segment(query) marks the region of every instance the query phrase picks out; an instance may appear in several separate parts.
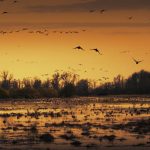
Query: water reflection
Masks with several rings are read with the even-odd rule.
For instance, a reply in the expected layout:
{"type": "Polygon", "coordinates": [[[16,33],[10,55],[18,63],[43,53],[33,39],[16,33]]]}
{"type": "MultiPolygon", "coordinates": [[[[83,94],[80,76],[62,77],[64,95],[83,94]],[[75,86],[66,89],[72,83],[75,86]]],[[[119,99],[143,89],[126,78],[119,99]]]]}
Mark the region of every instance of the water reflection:
{"type": "Polygon", "coordinates": [[[30,144],[34,145],[32,149],[36,148],[51,147],[54,149],[70,149],[76,149],[76,147],[80,147],[81,149],[92,148],[99,149],[99,147],[112,147],[143,146],[147,147],[150,146],[150,102],[149,98],[145,98],[135,97],[132,98],[128,97],[123,97],[119,98],[109,97],[96,98],[90,97],[92,98],[82,98],[64,99],[38,100],[30,101],[32,100],[20,101],[0,101],[0,143],[2,147],[6,145],[8,146],[10,145],[16,147],[21,144],[22,149],[30,144]]]}

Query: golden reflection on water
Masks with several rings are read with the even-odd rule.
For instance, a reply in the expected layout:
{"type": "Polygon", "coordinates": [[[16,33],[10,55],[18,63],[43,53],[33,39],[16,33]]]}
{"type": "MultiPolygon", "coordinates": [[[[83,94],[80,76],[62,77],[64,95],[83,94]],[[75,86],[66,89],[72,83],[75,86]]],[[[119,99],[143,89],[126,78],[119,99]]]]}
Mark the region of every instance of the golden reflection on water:
{"type": "Polygon", "coordinates": [[[62,99],[40,100],[5,101],[0,101],[0,142],[2,146],[6,144],[13,144],[10,142],[16,141],[23,146],[25,146],[31,143],[39,147],[44,143],[38,139],[39,135],[46,133],[49,133],[53,135],[55,139],[53,143],[49,143],[49,145],[59,148],[60,145],[67,147],[74,147],[70,145],[71,139],[67,140],[61,137],[64,135],[73,134],[77,140],[79,140],[82,144],[83,149],[91,145],[92,147],[107,146],[131,146],[140,144],[149,145],[150,137],[150,131],[146,133],[140,134],[137,132],[133,132],[131,128],[135,128],[134,125],[131,127],[129,126],[122,128],[123,125],[134,122],[138,120],[145,119],[150,119],[150,103],[149,99],[145,98],[145,99],[137,97],[133,100],[129,98],[93,98],[84,98],[62,99]],[[105,136],[115,136],[111,139],[105,136]],[[36,130],[32,130],[32,127],[36,128],[36,130]]]}

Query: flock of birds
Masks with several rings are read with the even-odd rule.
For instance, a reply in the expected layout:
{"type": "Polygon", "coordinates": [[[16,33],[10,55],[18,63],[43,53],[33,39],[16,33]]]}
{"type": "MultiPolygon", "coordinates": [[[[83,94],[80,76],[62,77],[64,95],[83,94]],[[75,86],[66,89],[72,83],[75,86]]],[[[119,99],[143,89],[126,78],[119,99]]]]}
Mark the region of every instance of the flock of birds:
{"type": "MultiPolygon", "coordinates": [[[[19,30],[7,31],[0,31],[0,34],[4,35],[7,34],[18,33],[23,31],[27,31],[27,33],[34,34],[34,33],[37,34],[44,35],[48,36],[49,34],[49,30],[45,29],[39,30],[31,30],[28,28],[23,28],[19,30]]],[[[52,31],[53,33],[66,34],[77,34],[81,32],[87,32],[85,31],[87,30],[83,29],[79,31],[75,30],[67,31],[65,31],[56,30],[52,31]]],[[[98,13],[103,14],[109,10],[105,9],[96,10],[98,9],[96,9],[93,9],[89,10],[89,13],[95,13],[100,12],[98,13]]],[[[97,48],[93,48],[88,50],[95,52],[100,55],[103,55],[101,51],[102,50],[100,50],[97,48]]],[[[137,66],[139,64],[144,61],[142,60],[138,60],[132,57],[132,59],[137,66]]],[[[86,50],[81,46],[80,45],[75,47],[72,49],[84,51],[86,50]]],[[[103,78],[98,80],[101,81],[102,81],[102,79],[106,80],[110,79],[107,77],[101,77],[103,78]]],[[[13,4],[15,4],[19,2],[18,0],[13,0],[12,3],[13,4]]],[[[5,15],[3,14],[7,14],[10,12],[6,11],[4,11],[0,14],[5,15]]],[[[43,74],[40,76],[45,77],[43,76],[47,76],[50,74],[45,73],[47,74],[43,74]]],[[[128,19],[131,20],[133,19],[133,16],[129,16],[128,19]]],[[[5,0],[0,0],[0,2],[3,2],[7,0],[5,0]]],[[[122,51],[121,53],[126,53],[126,51],[122,51]]],[[[18,60],[17,58],[17,62],[20,62],[19,58],[18,60]]],[[[78,64],[81,66],[82,66],[82,64],[78,64]]],[[[86,73],[87,71],[85,70],[84,72],[86,73]]],[[[31,62],[29,63],[33,63],[35,62],[31,62]]]]}
{"type": "MultiPolygon", "coordinates": [[[[94,49],[90,49],[90,50],[94,51],[99,54],[102,55],[102,53],[100,53],[100,50],[96,48],[92,48],[94,49]]],[[[85,49],[84,49],[80,46],[78,46],[73,49],[75,49],[85,51],[85,49]]]]}
{"type": "MultiPolygon", "coordinates": [[[[93,13],[100,12],[98,13],[103,14],[109,10],[105,9],[102,9],[98,10],[96,9],[92,9],[88,11],[91,13],[93,13]]],[[[12,0],[12,4],[17,4],[19,1],[20,0],[12,0]]],[[[6,11],[4,11],[0,14],[5,15],[3,14],[8,14],[10,12],[6,11]]],[[[133,19],[133,16],[129,16],[128,19],[131,20],[133,19]]],[[[0,0],[0,2],[5,2],[7,0],[0,0]]]]}
{"type": "MultiPolygon", "coordinates": [[[[23,29],[11,30],[10,31],[2,30],[0,31],[0,35],[4,35],[8,34],[19,33],[25,31],[30,34],[36,34],[48,36],[49,35],[49,31],[46,29],[36,30],[32,30],[28,28],[21,28],[23,29]]],[[[79,34],[81,32],[86,32],[86,30],[84,29],[80,30],[67,30],[69,31],[65,30],[56,30],[52,31],[52,33],[67,34],[79,34]]]]}
{"type": "MultiPolygon", "coordinates": [[[[101,55],[103,54],[99,52],[101,51],[97,48],[92,48],[94,49],[89,49],[93,51],[94,51],[99,54],[101,55]]],[[[132,58],[135,63],[136,65],[137,63],[137,65],[143,61],[144,60],[136,60],[136,59],[132,57],[132,58]]],[[[73,49],[85,51],[85,49],[83,47],[79,46],[78,46],[73,49]]],[[[127,51],[123,51],[123,53],[125,52],[127,51]]]]}
{"type": "MultiPolygon", "coordinates": [[[[13,0],[12,3],[13,4],[15,4],[19,2],[18,0],[13,0]]],[[[0,14],[5,15],[3,14],[8,14],[8,11],[4,11],[0,14]]],[[[0,0],[0,2],[3,2],[7,0],[5,0],[0,0]]]]}

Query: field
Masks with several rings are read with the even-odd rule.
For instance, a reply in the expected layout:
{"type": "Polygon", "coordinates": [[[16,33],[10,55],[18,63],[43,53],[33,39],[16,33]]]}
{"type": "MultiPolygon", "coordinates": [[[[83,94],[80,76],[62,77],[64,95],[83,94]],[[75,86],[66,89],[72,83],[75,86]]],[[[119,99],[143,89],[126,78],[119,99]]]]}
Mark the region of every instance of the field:
{"type": "Polygon", "coordinates": [[[109,149],[114,150],[127,150],[131,149],[140,150],[146,150],[150,149],[150,98],[145,96],[131,96],[121,96],[123,97],[115,96],[109,97],[85,97],[81,98],[59,99],[48,99],[26,100],[0,100],[0,149],[16,149],[27,150],[25,149],[52,150],[66,149],[73,150],[80,149],[87,150],[85,149],[98,150],[105,150],[109,149]]]}

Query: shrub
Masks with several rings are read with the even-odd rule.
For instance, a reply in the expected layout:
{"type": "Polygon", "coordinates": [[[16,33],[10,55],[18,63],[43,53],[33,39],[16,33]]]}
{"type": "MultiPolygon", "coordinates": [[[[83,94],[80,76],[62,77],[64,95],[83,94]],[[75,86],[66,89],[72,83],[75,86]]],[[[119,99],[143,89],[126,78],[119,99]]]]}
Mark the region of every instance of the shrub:
{"type": "Polygon", "coordinates": [[[71,97],[75,95],[75,88],[74,84],[70,83],[66,83],[63,88],[62,88],[60,92],[60,96],[65,97],[71,97]]]}
{"type": "Polygon", "coordinates": [[[39,91],[41,97],[51,98],[54,97],[58,97],[58,91],[54,90],[56,89],[45,88],[41,88],[39,91]]]}
{"type": "Polygon", "coordinates": [[[10,90],[10,96],[13,98],[39,98],[40,96],[37,90],[30,88],[22,88],[24,89],[10,90]]]}
{"type": "Polygon", "coordinates": [[[0,88],[0,99],[6,98],[10,98],[9,97],[8,91],[0,88]]]}

